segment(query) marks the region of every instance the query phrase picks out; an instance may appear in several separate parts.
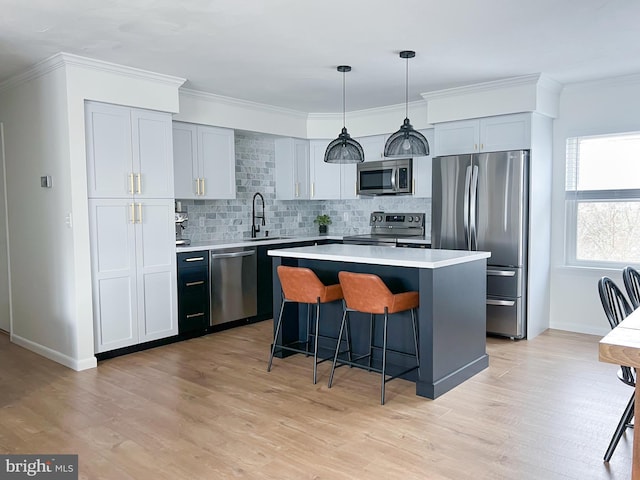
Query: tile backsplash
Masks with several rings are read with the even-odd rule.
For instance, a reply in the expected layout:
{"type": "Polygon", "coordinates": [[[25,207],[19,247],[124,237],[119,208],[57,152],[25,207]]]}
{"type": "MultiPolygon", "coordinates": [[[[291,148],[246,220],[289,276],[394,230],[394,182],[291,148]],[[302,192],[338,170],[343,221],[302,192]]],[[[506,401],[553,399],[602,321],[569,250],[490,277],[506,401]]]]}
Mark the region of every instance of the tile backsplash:
{"type": "MultiPolygon", "coordinates": [[[[270,236],[303,236],[318,235],[318,226],[312,222],[318,214],[328,214],[333,222],[329,227],[329,234],[348,235],[369,232],[369,215],[373,211],[425,212],[426,232],[430,231],[431,200],[427,198],[397,197],[376,197],[346,200],[277,200],[275,193],[275,144],[273,136],[235,131],[236,178],[236,200],[181,200],[183,209],[188,212],[189,219],[182,236],[194,242],[221,240],[239,240],[250,237],[252,217],[252,201],[255,193],[260,191],[265,201],[266,226],[262,226],[258,236],[264,236],[267,230],[270,236]]],[[[260,199],[256,199],[257,212],[262,210],[260,199]]]]}

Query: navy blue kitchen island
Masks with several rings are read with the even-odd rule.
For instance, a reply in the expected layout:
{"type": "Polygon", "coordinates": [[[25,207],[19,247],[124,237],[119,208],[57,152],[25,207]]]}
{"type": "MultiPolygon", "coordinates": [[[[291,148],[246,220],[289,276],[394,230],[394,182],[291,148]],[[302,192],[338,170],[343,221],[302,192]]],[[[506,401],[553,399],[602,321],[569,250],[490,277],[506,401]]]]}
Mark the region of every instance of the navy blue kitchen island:
{"type": "MultiPolygon", "coordinates": [[[[278,265],[307,267],[313,270],[325,284],[338,283],[338,271],[346,271],[377,274],[395,292],[415,290],[420,294],[420,307],[418,313],[420,373],[406,378],[416,382],[416,395],[435,399],[489,366],[486,351],[486,263],[491,253],[447,250],[392,248],[381,246],[347,245],[334,244],[270,250],[269,255],[273,257],[273,312],[279,312],[282,300],[280,283],[276,271],[278,265]]],[[[278,343],[303,342],[307,339],[307,307],[290,304],[285,309],[282,330],[278,339],[278,343]]],[[[393,316],[389,323],[389,347],[400,351],[413,352],[413,343],[409,312],[393,316]]],[[[336,301],[321,308],[321,334],[336,337],[342,316],[342,305],[336,301]]],[[[367,351],[369,343],[369,321],[361,321],[353,314],[351,324],[352,349],[356,355],[367,351]]],[[[380,346],[382,322],[377,322],[374,336],[380,346]]],[[[335,347],[335,342],[326,346],[325,356],[329,356],[335,347]]],[[[398,355],[396,362],[401,368],[408,360],[398,355]]]]}

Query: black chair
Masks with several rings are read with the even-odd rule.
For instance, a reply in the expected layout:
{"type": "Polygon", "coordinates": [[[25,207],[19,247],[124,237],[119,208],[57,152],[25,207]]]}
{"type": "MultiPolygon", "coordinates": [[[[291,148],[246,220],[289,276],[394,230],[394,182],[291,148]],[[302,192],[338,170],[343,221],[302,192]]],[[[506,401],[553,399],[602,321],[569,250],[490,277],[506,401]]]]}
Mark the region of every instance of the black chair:
{"type": "MultiPolygon", "coordinates": [[[[612,329],[616,327],[619,323],[631,313],[632,309],[621,291],[613,281],[607,277],[602,277],[597,284],[602,305],[608,320],[612,329]]],[[[634,416],[635,384],[635,373],[629,366],[622,366],[618,371],[618,378],[624,383],[634,388],[634,392],[631,397],[625,409],[613,435],[604,457],[604,462],[609,462],[620,439],[625,432],[627,428],[633,428],[632,420],[634,416]]]]}
{"type": "Polygon", "coordinates": [[[623,278],[625,287],[630,300],[634,310],[640,308],[640,273],[634,267],[628,266],[623,269],[623,278]]]}

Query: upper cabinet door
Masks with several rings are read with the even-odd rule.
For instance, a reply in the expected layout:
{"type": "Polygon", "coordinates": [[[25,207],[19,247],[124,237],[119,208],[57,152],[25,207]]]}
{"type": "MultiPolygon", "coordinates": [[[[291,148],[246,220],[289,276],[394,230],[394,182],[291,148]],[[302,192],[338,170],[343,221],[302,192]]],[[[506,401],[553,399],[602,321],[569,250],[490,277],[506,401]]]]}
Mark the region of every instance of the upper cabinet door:
{"type": "Polygon", "coordinates": [[[174,190],[176,198],[183,199],[196,198],[199,189],[198,178],[197,143],[197,126],[193,124],[178,122],[173,122],[173,150],[174,172],[174,190]]]}
{"type": "Polygon", "coordinates": [[[133,132],[132,140],[133,150],[134,190],[136,196],[140,198],[174,198],[173,160],[172,135],[172,123],[171,114],[134,109],[131,113],[133,132]]]}
{"type": "Polygon", "coordinates": [[[310,199],[318,200],[341,199],[341,164],[324,163],[324,156],[329,140],[310,140],[310,173],[311,182],[310,199]]]}
{"type": "Polygon", "coordinates": [[[463,121],[449,122],[435,125],[434,134],[435,135],[433,156],[439,156],[452,155],[477,152],[479,147],[480,124],[478,120],[467,120],[463,121]]]}
{"type": "Polygon", "coordinates": [[[282,200],[309,199],[309,141],[301,139],[286,137],[275,139],[275,156],[276,198],[282,200]]]}
{"type": "Polygon", "coordinates": [[[127,198],[132,196],[135,190],[135,177],[133,169],[132,152],[132,133],[130,109],[122,107],[90,102],[85,104],[86,132],[88,196],[92,198],[127,198]]]}
{"type": "Polygon", "coordinates": [[[529,149],[531,145],[531,114],[527,113],[506,115],[485,118],[480,120],[480,151],[485,152],[491,152],[529,149]]]}
{"type": "Polygon", "coordinates": [[[384,158],[384,148],[387,136],[385,135],[374,135],[372,136],[360,137],[356,139],[360,144],[363,148],[365,157],[365,161],[369,161],[380,160],[384,158]]]}
{"type": "MultiPolygon", "coordinates": [[[[431,198],[432,194],[432,155],[421,157],[413,157],[413,191],[414,197],[427,198],[431,198]]],[[[419,130],[425,137],[429,143],[431,151],[434,147],[434,129],[419,130]]]]}
{"type": "Polygon", "coordinates": [[[85,109],[86,119],[86,127],[88,194],[89,198],[129,198],[133,196],[144,198],[173,198],[173,158],[170,114],[143,110],[91,102],[87,102],[85,109]]]}
{"type": "Polygon", "coordinates": [[[236,195],[235,158],[234,131],[229,129],[198,125],[198,152],[199,178],[201,179],[199,199],[234,199],[236,195]]]}

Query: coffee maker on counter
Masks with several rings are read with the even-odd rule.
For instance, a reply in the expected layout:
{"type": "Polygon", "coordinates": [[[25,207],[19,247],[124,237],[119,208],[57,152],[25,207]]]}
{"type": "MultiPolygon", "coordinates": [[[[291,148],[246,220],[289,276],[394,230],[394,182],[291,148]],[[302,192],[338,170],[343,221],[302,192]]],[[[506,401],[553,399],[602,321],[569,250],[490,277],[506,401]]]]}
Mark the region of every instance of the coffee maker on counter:
{"type": "Polygon", "coordinates": [[[182,205],[180,201],[176,201],[175,212],[175,227],[176,241],[176,245],[189,245],[191,240],[182,237],[182,233],[185,228],[184,223],[188,221],[188,215],[186,211],[182,211],[182,205]]]}

